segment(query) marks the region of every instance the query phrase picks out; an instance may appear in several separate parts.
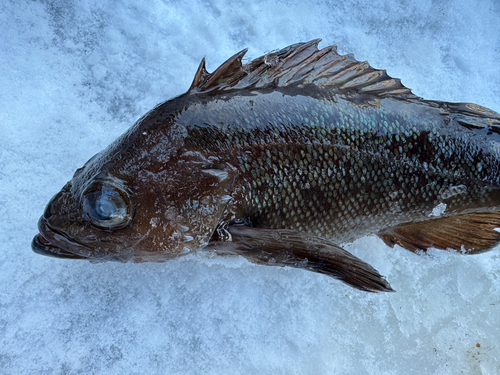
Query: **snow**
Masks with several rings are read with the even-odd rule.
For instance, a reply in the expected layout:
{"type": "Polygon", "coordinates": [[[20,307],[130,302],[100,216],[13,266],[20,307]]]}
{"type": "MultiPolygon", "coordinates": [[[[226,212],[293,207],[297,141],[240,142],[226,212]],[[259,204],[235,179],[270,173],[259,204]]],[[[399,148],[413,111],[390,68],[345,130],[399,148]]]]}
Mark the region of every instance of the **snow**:
{"type": "Polygon", "coordinates": [[[49,1],[3,1],[0,5],[0,247],[0,372],[7,374],[235,374],[500,374],[500,249],[472,257],[433,249],[426,256],[386,246],[376,237],[363,238],[345,248],[385,274],[397,294],[365,294],[325,276],[297,269],[257,266],[237,257],[190,256],[162,264],[97,264],[44,257],[31,252],[30,243],[46,203],[90,157],[108,145],[154,105],[187,90],[202,57],[206,57],[209,72],[236,52],[249,47],[248,58],[301,41],[323,37],[322,46],[338,44],[340,53],[351,53],[398,78],[416,94],[429,99],[472,102],[500,111],[500,22],[500,7],[497,1],[450,0],[446,1],[381,1],[355,0],[327,2],[297,1],[244,1],[237,3],[218,1],[149,2],[49,1]]]}
{"type": "Polygon", "coordinates": [[[429,215],[429,217],[438,217],[442,215],[446,210],[447,205],[444,203],[440,203],[435,207],[434,207],[432,211],[429,215]]]}

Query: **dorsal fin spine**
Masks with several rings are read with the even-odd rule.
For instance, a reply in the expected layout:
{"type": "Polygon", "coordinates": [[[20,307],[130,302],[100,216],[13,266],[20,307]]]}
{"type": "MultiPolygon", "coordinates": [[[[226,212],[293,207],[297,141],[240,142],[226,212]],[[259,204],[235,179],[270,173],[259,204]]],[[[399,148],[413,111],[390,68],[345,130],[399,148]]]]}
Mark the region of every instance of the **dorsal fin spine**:
{"type": "Polygon", "coordinates": [[[209,74],[205,66],[205,57],[203,57],[195,74],[195,76],[191,85],[189,89],[189,92],[193,91],[195,88],[199,87],[209,74]]]}

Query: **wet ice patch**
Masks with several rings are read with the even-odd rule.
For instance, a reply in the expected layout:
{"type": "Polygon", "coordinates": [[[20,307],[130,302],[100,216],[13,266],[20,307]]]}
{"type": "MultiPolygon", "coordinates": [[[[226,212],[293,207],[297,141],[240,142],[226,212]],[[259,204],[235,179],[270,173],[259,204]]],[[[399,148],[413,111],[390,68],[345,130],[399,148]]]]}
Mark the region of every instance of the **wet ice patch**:
{"type": "Polygon", "coordinates": [[[445,211],[447,206],[445,203],[440,203],[435,207],[429,215],[429,217],[438,217],[442,215],[445,211]]]}

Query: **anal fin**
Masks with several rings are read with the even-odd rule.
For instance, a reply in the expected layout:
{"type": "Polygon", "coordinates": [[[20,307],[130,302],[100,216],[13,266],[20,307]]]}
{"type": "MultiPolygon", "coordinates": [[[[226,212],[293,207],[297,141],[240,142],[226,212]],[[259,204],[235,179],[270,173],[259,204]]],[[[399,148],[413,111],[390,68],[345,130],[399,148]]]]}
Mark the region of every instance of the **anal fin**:
{"type": "Polygon", "coordinates": [[[219,253],[231,253],[241,255],[252,262],[265,265],[286,266],[304,269],[324,274],[340,280],[349,285],[358,289],[369,292],[390,292],[394,291],[386,280],[371,266],[328,240],[305,233],[291,230],[254,228],[245,226],[228,226],[227,230],[231,236],[231,241],[210,243],[210,248],[219,253]]]}
{"type": "Polygon", "coordinates": [[[491,249],[500,242],[500,233],[495,230],[495,228],[500,228],[500,212],[490,212],[486,213],[479,213],[467,214],[450,217],[431,219],[426,221],[401,225],[383,230],[377,234],[387,245],[392,247],[396,244],[411,251],[426,250],[431,247],[442,249],[450,249],[458,251],[463,251],[468,254],[480,253],[491,249]]]}

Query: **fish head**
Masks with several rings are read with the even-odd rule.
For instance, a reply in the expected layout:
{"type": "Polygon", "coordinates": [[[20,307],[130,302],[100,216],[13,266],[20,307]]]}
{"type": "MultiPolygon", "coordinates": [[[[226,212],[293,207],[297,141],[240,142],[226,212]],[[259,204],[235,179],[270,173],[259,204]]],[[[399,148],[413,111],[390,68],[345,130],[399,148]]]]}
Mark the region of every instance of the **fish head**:
{"type": "Polygon", "coordinates": [[[40,233],[33,238],[32,247],[36,253],[61,258],[86,259],[94,262],[109,261],[159,262],[174,258],[206,246],[219,223],[230,198],[236,170],[228,164],[220,163],[217,157],[187,147],[185,140],[188,135],[185,128],[171,120],[166,124],[160,121],[147,121],[143,119],[107,148],[89,160],[48,204],[38,224],[40,233]],[[157,127],[150,125],[160,123],[157,127]]]}

